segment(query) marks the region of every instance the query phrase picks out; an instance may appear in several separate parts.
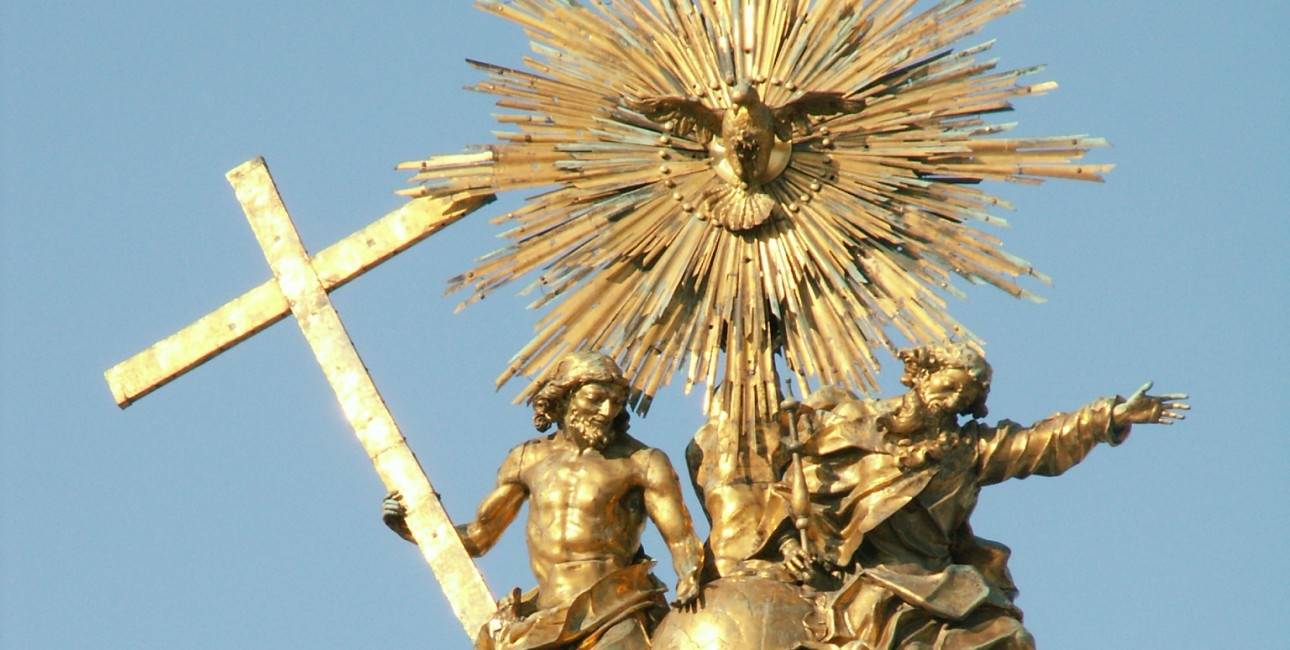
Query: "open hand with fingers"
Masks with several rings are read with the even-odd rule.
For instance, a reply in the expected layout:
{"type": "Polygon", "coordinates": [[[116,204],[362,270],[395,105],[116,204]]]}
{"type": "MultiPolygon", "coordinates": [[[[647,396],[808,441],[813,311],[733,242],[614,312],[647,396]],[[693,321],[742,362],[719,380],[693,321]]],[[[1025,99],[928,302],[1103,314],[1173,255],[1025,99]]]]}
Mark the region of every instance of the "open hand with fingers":
{"type": "Polygon", "coordinates": [[[1189,399],[1187,395],[1178,393],[1155,396],[1147,394],[1154,382],[1148,381],[1127,399],[1113,408],[1112,419],[1117,425],[1126,425],[1143,423],[1162,424],[1170,425],[1185,418],[1184,411],[1190,410],[1190,406],[1181,400],[1189,399]]]}
{"type": "Polygon", "coordinates": [[[698,602],[700,591],[699,576],[695,573],[678,579],[676,590],[676,598],[672,605],[679,608],[687,608],[688,611],[694,611],[698,606],[698,602]]]}

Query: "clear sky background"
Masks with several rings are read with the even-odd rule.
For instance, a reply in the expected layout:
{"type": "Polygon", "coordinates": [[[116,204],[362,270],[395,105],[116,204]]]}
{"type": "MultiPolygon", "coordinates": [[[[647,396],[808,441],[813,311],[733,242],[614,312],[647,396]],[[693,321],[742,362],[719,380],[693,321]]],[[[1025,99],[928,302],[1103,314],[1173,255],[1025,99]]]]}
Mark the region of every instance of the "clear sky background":
{"type": "MultiPolygon", "coordinates": [[[[468,2],[388,2],[377,7],[234,1],[219,3],[8,2],[0,12],[2,137],[0,349],[0,648],[238,648],[468,647],[464,636],[417,550],[385,530],[377,517],[383,490],[293,322],[284,321],[122,412],[114,404],[101,372],[271,277],[223,173],[263,154],[309,249],[321,249],[400,205],[398,162],[492,141],[492,98],[461,89],[479,79],[463,58],[518,65],[528,43],[517,27],[473,9],[468,2]]],[[[996,376],[990,416],[1027,422],[1156,380],[1158,391],[1189,391],[1194,411],[1180,426],[1138,428],[1123,447],[1101,449],[1062,478],[1019,481],[985,490],[974,523],[978,534],[1010,544],[1027,623],[1045,649],[1275,647],[1285,645],[1285,607],[1290,604],[1290,432],[1286,431],[1290,262],[1290,138],[1285,116],[1290,97],[1290,5],[1278,0],[1219,2],[1088,0],[1032,3],[966,44],[994,36],[1005,68],[1045,63],[1061,89],[1018,106],[1022,134],[1099,134],[1115,144],[1091,159],[1119,164],[1105,185],[1054,181],[1040,188],[992,187],[1016,204],[1005,247],[1055,278],[1044,305],[1016,301],[991,288],[971,287],[951,312],[985,339],[996,376]]],[[[530,334],[537,316],[507,290],[456,315],[444,281],[499,245],[487,221],[523,198],[507,197],[331,295],[376,382],[455,519],[468,519],[507,449],[533,434],[527,409],[510,404],[521,385],[493,389],[493,379],[530,334]]],[[[632,430],[676,460],[702,419],[699,400],[672,388],[632,430]]],[[[532,584],[518,525],[481,565],[494,592],[532,584]]],[[[899,364],[887,362],[884,383],[894,393],[899,364]]],[[[646,547],[665,560],[665,548],[652,536],[646,547]]]]}

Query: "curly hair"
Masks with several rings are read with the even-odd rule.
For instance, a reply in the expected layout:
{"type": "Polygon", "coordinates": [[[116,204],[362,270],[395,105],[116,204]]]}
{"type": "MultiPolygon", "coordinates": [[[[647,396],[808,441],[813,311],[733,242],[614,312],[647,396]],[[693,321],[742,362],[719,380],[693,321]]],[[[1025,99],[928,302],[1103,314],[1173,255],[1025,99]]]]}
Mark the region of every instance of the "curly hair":
{"type": "MultiPolygon", "coordinates": [[[[581,351],[566,355],[557,365],[552,376],[545,381],[531,400],[534,411],[533,422],[537,431],[546,432],[553,424],[562,425],[569,396],[583,385],[595,382],[611,384],[629,389],[629,384],[613,359],[604,354],[581,351]]],[[[630,414],[625,407],[615,418],[612,429],[619,434],[626,433],[630,422],[630,414]]]]}
{"type": "Polygon", "coordinates": [[[992,379],[992,368],[979,351],[965,343],[949,343],[945,344],[898,350],[897,355],[905,364],[904,373],[900,380],[901,384],[911,388],[931,375],[943,369],[953,368],[965,371],[980,385],[981,391],[978,399],[968,408],[974,418],[983,418],[988,412],[986,402],[992,379]]]}

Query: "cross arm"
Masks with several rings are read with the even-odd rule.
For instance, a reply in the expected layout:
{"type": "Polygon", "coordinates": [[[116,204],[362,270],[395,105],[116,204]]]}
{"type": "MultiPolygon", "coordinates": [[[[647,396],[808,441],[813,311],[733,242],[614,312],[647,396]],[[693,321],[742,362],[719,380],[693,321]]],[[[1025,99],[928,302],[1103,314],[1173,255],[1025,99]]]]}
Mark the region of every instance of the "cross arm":
{"type": "MultiPolygon", "coordinates": [[[[271,279],[105,372],[105,376],[117,404],[123,408],[280,320],[290,313],[290,307],[276,280],[271,279]]],[[[329,292],[343,285],[395,255],[494,200],[493,194],[472,191],[435,198],[414,199],[403,206],[315,255],[310,261],[325,291],[329,292]]]]}

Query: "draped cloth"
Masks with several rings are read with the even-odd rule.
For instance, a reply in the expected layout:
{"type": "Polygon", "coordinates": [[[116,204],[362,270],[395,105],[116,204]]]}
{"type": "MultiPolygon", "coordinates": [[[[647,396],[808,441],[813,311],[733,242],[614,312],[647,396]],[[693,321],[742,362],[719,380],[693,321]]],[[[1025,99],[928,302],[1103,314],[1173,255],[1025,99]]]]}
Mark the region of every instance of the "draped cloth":
{"type": "Polygon", "coordinates": [[[567,604],[541,609],[536,608],[537,589],[521,595],[514,593],[500,602],[498,611],[477,636],[475,650],[550,650],[608,648],[627,650],[649,650],[648,635],[667,607],[662,595],[667,588],[650,573],[654,563],[650,561],[630,565],[607,574],[567,604]]]}
{"type": "Polygon", "coordinates": [[[803,463],[813,509],[808,535],[814,557],[845,572],[844,585],[829,596],[827,607],[833,617],[832,632],[836,639],[857,640],[876,650],[923,642],[929,647],[962,650],[981,648],[1032,648],[1033,640],[1021,623],[1021,613],[1012,602],[1018,593],[1007,568],[1008,547],[974,535],[969,521],[982,486],[1034,475],[1055,476],[1081,462],[1098,443],[1119,444],[1128,436],[1128,427],[1113,427],[1110,416],[1117,399],[1104,399],[1068,414],[1060,412],[1027,428],[1006,420],[992,426],[973,420],[961,426],[951,421],[914,439],[895,440],[877,423],[883,407],[875,402],[839,416],[838,409],[817,412],[817,430],[804,449],[803,463]]]}

